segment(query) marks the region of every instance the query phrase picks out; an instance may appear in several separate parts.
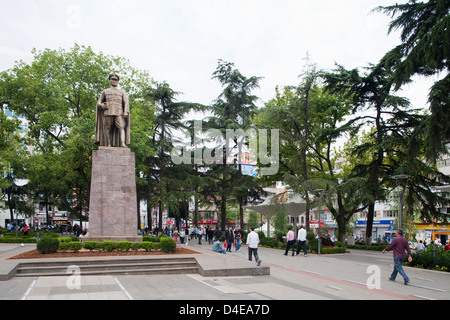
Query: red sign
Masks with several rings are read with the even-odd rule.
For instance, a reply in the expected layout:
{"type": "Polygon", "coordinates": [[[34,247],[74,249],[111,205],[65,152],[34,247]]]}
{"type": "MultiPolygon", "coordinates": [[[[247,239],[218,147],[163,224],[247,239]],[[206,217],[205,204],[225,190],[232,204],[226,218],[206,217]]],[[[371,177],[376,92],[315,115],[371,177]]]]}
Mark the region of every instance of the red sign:
{"type": "Polygon", "coordinates": [[[218,222],[218,220],[200,220],[199,223],[202,224],[217,224],[218,222]]]}
{"type": "MultiPolygon", "coordinates": [[[[310,220],[310,225],[316,224],[315,225],[319,224],[319,220],[310,220]]],[[[324,221],[325,220],[321,220],[320,223],[320,227],[324,227],[325,226],[324,221]]]]}

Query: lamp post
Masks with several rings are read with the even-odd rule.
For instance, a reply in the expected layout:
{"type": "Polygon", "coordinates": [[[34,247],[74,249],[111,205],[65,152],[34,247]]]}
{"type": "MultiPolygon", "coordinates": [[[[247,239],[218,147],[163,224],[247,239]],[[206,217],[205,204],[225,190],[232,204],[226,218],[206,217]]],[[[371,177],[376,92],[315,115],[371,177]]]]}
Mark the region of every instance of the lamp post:
{"type": "Polygon", "coordinates": [[[321,212],[320,205],[322,204],[323,196],[323,191],[324,193],[325,189],[315,189],[317,190],[313,190],[318,194],[318,198],[320,199],[319,208],[319,217],[318,221],[319,225],[318,232],[318,253],[320,256],[321,252],[321,241],[320,232],[321,224],[320,226],[321,220],[321,212]]]}
{"type": "Polygon", "coordinates": [[[404,174],[400,174],[398,175],[392,176],[396,181],[399,188],[399,219],[398,228],[402,229],[403,223],[403,200],[404,190],[406,187],[407,182],[410,177],[410,175],[404,174]]]}

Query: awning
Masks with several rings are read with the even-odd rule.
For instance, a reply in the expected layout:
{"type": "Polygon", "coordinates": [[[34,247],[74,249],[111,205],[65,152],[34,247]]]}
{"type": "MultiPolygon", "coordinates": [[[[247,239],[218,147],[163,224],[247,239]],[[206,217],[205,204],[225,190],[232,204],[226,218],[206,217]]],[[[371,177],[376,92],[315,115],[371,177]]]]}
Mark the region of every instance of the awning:
{"type": "Polygon", "coordinates": [[[288,215],[294,216],[298,216],[306,212],[306,204],[299,194],[290,194],[286,193],[286,194],[272,196],[267,199],[262,203],[258,205],[254,205],[244,206],[244,208],[255,211],[269,218],[273,216],[278,212],[282,210],[286,211],[288,215]]]}

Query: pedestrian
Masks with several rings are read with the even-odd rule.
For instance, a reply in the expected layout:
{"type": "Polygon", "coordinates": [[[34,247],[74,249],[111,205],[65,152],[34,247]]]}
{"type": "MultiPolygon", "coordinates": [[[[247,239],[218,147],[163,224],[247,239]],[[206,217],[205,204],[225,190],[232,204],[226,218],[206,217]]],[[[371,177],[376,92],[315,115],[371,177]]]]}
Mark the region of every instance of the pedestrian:
{"type": "Polygon", "coordinates": [[[236,226],[236,230],[234,231],[235,239],[235,244],[236,252],[239,252],[241,246],[242,240],[242,231],[241,231],[239,226],[236,226]]]}
{"type": "Polygon", "coordinates": [[[298,244],[298,246],[296,254],[297,254],[297,256],[302,248],[304,252],[304,256],[307,257],[307,250],[306,237],[307,233],[303,225],[299,229],[297,238],[298,244]]]}
{"type": "Polygon", "coordinates": [[[225,254],[226,254],[226,250],[224,249],[223,248],[221,242],[223,242],[225,239],[226,238],[222,236],[221,239],[215,239],[217,240],[213,243],[212,250],[214,252],[225,254]]]}
{"type": "Polygon", "coordinates": [[[183,244],[184,244],[185,235],[185,231],[182,227],[179,232],[180,243],[183,244]]]}
{"type": "Polygon", "coordinates": [[[412,260],[411,251],[409,247],[408,241],[403,236],[403,229],[396,229],[396,237],[393,239],[391,244],[382,251],[383,255],[387,251],[393,250],[394,266],[394,270],[388,280],[395,281],[397,274],[400,273],[404,279],[404,284],[407,285],[410,281],[410,280],[402,267],[402,264],[406,258],[405,253],[406,250],[409,256],[408,261],[411,262],[412,260]]]}
{"type": "Polygon", "coordinates": [[[201,244],[202,237],[204,233],[204,231],[203,227],[200,227],[198,230],[197,236],[198,238],[198,244],[200,244],[201,246],[202,242],[201,244]]]}
{"type": "Polygon", "coordinates": [[[220,229],[219,225],[217,225],[214,232],[214,236],[216,240],[220,240],[222,235],[222,233],[220,229]]]}
{"type": "Polygon", "coordinates": [[[188,231],[187,233],[188,237],[188,240],[192,240],[194,236],[193,237],[194,232],[194,228],[191,226],[188,231]]]}
{"type": "Polygon", "coordinates": [[[416,251],[418,252],[426,249],[425,248],[425,247],[422,241],[423,240],[420,240],[417,246],[416,251]]]}
{"type": "Polygon", "coordinates": [[[258,254],[258,246],[260,242],[259,237],[259,235],[254,231],[254,227],[250,227],[251,232],[249,233],[247,237],[247,241],[248,255],[249,261],[252,261],[252,255],[254,255],[256,260],[257,266],[260,266],[262,260],[259,259],[258,254]]]}
{"type": "Polygon", "coordinates": [[[231,226],[230,226],[227,231],[226,230],[225,236],[227,243],[227,247],[226,251],[232,252],[231,251],[232,245],[234,241],[234,233],[231,226]]]}
{"type": "Polygon", "coordinates": [[[188,245],[190,238],[190,232],[189,228],[186,227],[185,231],[186,233],[186,238],[185,236],[186,244],[187,245],[188,245]]]}
{"type": "Polygon", "coordinates": [[[193,234],[195,238],[196,239],[197,239],[199,230],[200,229],[196,226],[194,229],[193,234]]]}
{"type": "Polygon", "coordinates": [[[292,247],[292,256],[294,256],[295,250],[294,246],[295,242],[295,234],[292,230],[292,226],[288,226],[287,241],[286,251],[285,251],[284,255],[287,255],[291,247],[292,247]]]}
{"type": "Polygon", "coordinates": [[[23,229],[24,235],[28,236],[28,232],[30,228],[29,227],[27,224],[24,224],[23,229]]]}
{"type": "Polygon", "coordinates": [[[208,227],[207,232],[208,243],[211,244],[213,243],[214,231],[212,227],[210,227],[212,226],[208,227]]]}

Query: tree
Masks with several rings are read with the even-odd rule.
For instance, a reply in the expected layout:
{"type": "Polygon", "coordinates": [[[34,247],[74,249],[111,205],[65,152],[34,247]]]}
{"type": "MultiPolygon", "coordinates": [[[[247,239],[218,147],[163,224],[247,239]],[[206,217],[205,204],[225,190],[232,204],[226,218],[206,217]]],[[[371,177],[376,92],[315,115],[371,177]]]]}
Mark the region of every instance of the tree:
{"type": "Polygon", "coordinates": [[[28,123],[27,139],[29,144],[33,149],[33,160],[26,169],[29,180],[29,185],[35,187],[35,196],[42,194],[48,200],[55,202],[80,218],[82,213],[89,205],[91,162],[92,151],[95,147],[93,139],[96,102],[103,89],[109,86],[108,75],[112,72],[120,73],[125,80],[123,84],[133,94],[145,83],[151,82],[148,75],[131,67],[125,59],[95,53],[90,47],[76,45],[68,51],[62,49],[56,50],[46,49],[42,51],[33,50],[34,58],[30,64],[20,61],[12,68],[0,73],[0,100],[5,102],[11,110],[24,116],[28,123]]]}
{"type": "Polygon", "coordinates": [[[372,154],[371,160],[369,164],[362,163],[357,165],[354,170],[356,176],[368,179],[362,192],[372,196],[368,200],[368,214],[366,234],[366,242],[370,244],[373,222],[375,201],[384,199],[386,192],[384,188],[384,182],[390,177],[384,164],[387,151],[395,147],[390,139],[390,131],[401,129],[401,126],[394,128],[388,125],[388,118],[396,118],[396,121],[408,121],[412,116],[402,110],[409,106],[408,100],[391,95],[393,85],[392,72],[380,64],[368,66],[366,74],[361,75],[357,69],[347,70],[339,65],[334,73],[324,74],[329,92],[342,92],[352,99],[353,109],[353,114],[362,111],[368,111],[352,118],[346,125],[353,126],[357,129],[367,125],[374,127],[372,143],[366,143],[357,147],[355,151],[359,155],[368,152],[372,154]]]}
{"type": "Polygon", "coordinates": [[[249,215],[248,224],[247,222],[249,229],[250,227],[259,228],[261,225],[260,220],[260,216],[256,211],[250,210],[249,215]]]}
{"type": "MultiPolygon", "coordinates": [[[[327,88],[333,92],[346,92],[352,100],[354,117],[348,121],[347,125],[353,127],[353,134],[357,133],[361,128],[370,127],[369,137],[360,144],[354,147],[353,154],[361,158],[369,159],[369,162],[360,162],[354,167],[352,176],[366,179],[364,186],[360,191],[364,196],[368,211],[366,235],[366,242],[370,244],[373,222],[375,201],[385,199],[390,186],[394,183],[393,175],[410,173],[415,177],[408,182],[411,190],[421,190],[420,183],[427,188],[431,187],[429,178],[426,177],[425,173],[437,172],[422,162],[420,149],[409,147],[417,140],[414,131],[421,123],[424,117],[415,110],[410,109],[408,100],[403,98],[392,95],[394,83],[393,73],[382,60],[379,64],[370,66],[365,74],[360,75],[357,69],[349,71],[339,65],[335,73],[326,73],[327,88]],[[420,171],[412,169],[422,167],[420,171]],[[412,154],[413,149],[418,152],[412,154]]],[[[417,194],[424,206],[429,207],[426,203],[427,200],[438,199],[429,192],[423,189],[417,194]]]]}
{"type": "Polygon", "coordinates": [[[224,88],[222,92],[215,101],[212,107],[213,116],[208,119],[206,123],[208,129],[212,128],[218,130],[222,133],[222,137],[226,137],[224,141],[220,139],[216,141],[222,149],[222,158],[219,164],[213,164],[209,167],[208,176],[217,182],[205,190],[209,196],[215,199],[220,208],[222,225],[220,226],[223,232],[226,227],[226,213],[227,201],[234,196],[240,208],[240,215],[241,227],[243,227],[243,207],[246,203],[248,197],[252,194],[258,193],[258,187],[254,182],[253,178],[242,175],[241,170],[241,163],[228,163],[228,156],[231,150],[237,150],[238,158],[240,158],[241,152],[241,147],[245,142],[239,141],[237,136],[231,137],[231,141],[227,141],[227,130],[241,130],[245,132],[251,125],[250,119],[255,114],[256,108],[255,102],[258,98],[250,93],[252,90],[258,88],[261,77],[254,77],[247,78],[234,68],[234,63],[219,60],[219,64],[216,70],[213,74],[213,78],[218,80],[224,88]]]}
{"type": "Polygon", "coordinates": [[[426,2],[420,2],[416,0],[411,0],[405,4],[397,4],[385,7],[380,6],[373,10],[386,13],[393,18],[389,27],[389,33],[400,28],[402,43],[387,53],[383,59],[387,68],[392,68],[396,90],[404,84],[410,82],[413,75],[428,76],[442,74],[444,77],[432,86],[429,93],[430,114],[417,130],[419,134],[425,134],[424,145],[427,157],[434,163],[439,155],[447,153],[446,143],[450,140],[450,115],[448,108],[450,101],[449,95],[450,79],[449,68],[450,46],[450,18],[449,14],[450,2],[446,0],[430,0],[426,2]]]}
{"type": "MultiPolygon", "coordinates": [[[[142,168],[142,173],[146,176],[147,186],[147,204],[148,216],[151,217],[151,209],[155,206],[159,206],[159,228],[162,229],[162,213],[166,209],[170,212],[179,213],[183,211],[193,192],[192,182],[189,178],[192,173],[190,165],[175,165],[171,159],[171,151],[175,144],[181,141],[176,137],[175,130],[188,129],[187,124],[184,123],[184,118],[191,110],[199,110],[204,107],[198,103],[176,102],[176,96],[180,94],[175,91],[166,83],[157,83],[155,87],[147,87],[144,93],[144,98],[150,103],[156,107],[156,113],[152,130],[154,133],[153,139],[149,141],[151,148],[155,149],[157,153],[147,155],[142,168]]],[[[149,228],[153,224],[149,221],[149,228]]]]}
{"type": "MultiPolygon", "coordinates": [[[[342,93],[328,93],[323,86],[319,85],[321,72],[315,72],[315,84],[308,83],[308,79],[302,81],[299,87],[285,87],[281,93],[277,87],[276,97],[268,102],[255,119],[255,123],[266,127],[279,128],[281,140],[280,145],[280,172],[278,176],[269,178],[283,181],[293,191],[302,194],[307,206],[307,213],[313,204],[310,199],[310,195],[314,195],[316,189],[325,189],[326,205],[338,223],[339,238],[344,239],[348,222],[355,213],[363,209],[360,204],[361,196],[357,191],[363,183],[361,178],[351,178],[349,170],[336,170],[336,162],[344,154],[333,152],[335,142],[345,133],[351,131],[352,127],[342,124],[351,111],[351,101],[342,93]]],[[[309,214],[306,214],[306,223],[309,230],[309,214]]],[[[315,69],[308,68],[310,73],[315,69]]]]}

